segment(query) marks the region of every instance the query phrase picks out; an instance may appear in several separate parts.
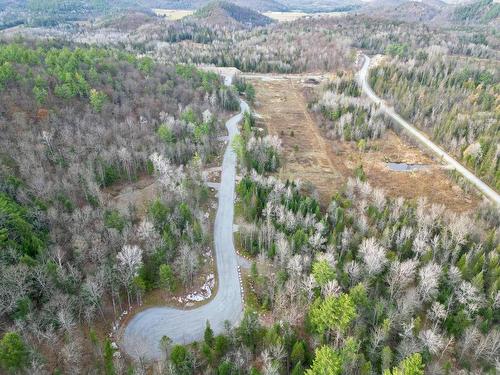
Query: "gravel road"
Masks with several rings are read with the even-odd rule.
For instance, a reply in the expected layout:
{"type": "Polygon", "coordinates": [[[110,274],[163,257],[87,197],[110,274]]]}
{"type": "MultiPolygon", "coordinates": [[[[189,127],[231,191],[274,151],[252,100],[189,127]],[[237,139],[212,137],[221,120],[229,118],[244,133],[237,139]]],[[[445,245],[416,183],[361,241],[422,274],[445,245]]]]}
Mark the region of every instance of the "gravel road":
{"type": "Polygon", "coordinates": [[[385,102],[375,94],[368,82],[368,75],[370,63],[370,58],[364,54],[364,63],[362,68],[358,73],[358,80],[361,85],[363,90],[372,101],[380,105],[380,108],[407,132],[411,136],[430,150],[439,158],[458,172],[471,183],[490,200],[500,207],[500,195],[461,164],[455,159],[434,143],[422,133],[396,113],[392,107],[387,106],[385,102]]]}
{"type": "MultiPolygon", "coordinates": [[[[238,258],[234,248],[233,239],[233,225],[236,169],[237,159],[230,142],[238,132],[238,124],[242,119],[244,112],[248,110],[248,104],[241,100],[240,107],[240,113],[227,121],[226,126],[229,136],[229,141],[223,158],[218,207],[214,228],[214,237],[217,269],[218,273],[218,290],[216,296],[207,304],[193,310],[183,310],[166,307],[155,307],[146,309],[133,317],[125,328],[121,342],[121,348],[132,357],[136,359],[157,360],[164,356],[159,344],[162,337],[167,336],[175,343],[187,344],[202,339],[207,320],[216,334],[223,333],[226,320],[232,325],[239,323],[243,312],[243,306],[238,271],[238,258]]],[[[226,85],[232,82],[226,79],[226,85]]]]}

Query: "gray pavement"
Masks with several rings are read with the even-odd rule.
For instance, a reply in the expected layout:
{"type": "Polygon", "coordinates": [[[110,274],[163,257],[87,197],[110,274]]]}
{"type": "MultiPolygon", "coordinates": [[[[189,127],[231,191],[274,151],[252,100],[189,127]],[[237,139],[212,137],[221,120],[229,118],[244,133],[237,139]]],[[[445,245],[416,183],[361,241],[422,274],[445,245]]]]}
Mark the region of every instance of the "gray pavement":
{"type": "MultiPolygon", "coordinates": [[[[226,320],[232,325],[238,324],[242,316],[243,306],[238,271],[238,257],[235,251],[233,241],[233,227],[235,184],[237,157],[231,145],[233,137],[238,133],[238,124],[242,119],[243,113],[249,109],[245,102],[241,101],[240,106],[241,112],[227,121],[226,125],[229,135],[229,142],[224,155],[222,166],[221,180],[218,197],[219,201],[214,228],[214,239],[218,277],[218,290],[216,296],[207,304],[191,310],[183,310],[166,307],[157,307],[149,308],[139,313],[132,318],[124,330],[120,345],[122,349],[134,359],[157,360],[163,358],[163,353],[160,347],[160,341],[163,336],[167,336],[175,343],[187,344],[202,339],[207,320],[216,334],[223,333],[226,320]]],[[[230,84],[230,80],[226,80],[226,84],[230,84]]]]}

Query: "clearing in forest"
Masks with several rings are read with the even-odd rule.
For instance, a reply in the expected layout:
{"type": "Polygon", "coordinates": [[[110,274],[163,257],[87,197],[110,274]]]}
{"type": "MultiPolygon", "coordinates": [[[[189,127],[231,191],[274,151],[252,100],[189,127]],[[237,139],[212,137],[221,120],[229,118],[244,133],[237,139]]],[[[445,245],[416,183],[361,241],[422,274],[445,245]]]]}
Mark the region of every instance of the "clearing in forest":
{"type": "Polygon", "coordinates": [[[354,177],[357,170],[361,165],[368,182],[374,187],[381,188],[390,196],[414,199],[424,195],[431,203],[440,203],[456,211],[465,211],[477,205],[477,196],[465,192],[448,177],[443,166],[428,156],[420,149],[410,144],[391,130],[387,130],[381,139],[368,142],[368,148],[361,152],[355,143],[327,139],[320,126],[322,119],[308,110],[307,98],[315,88],[303,82],[308,82],[308,76],[245,75],[256,88],[256,102],[255,109],[258,115],[258,126],[264,126],[270,134],[278,135],[283,143],[284,165],[278,173],[281,178],[299,179],[312,184],[318,191],[320,200],[323,205],[328,204],[330,197],[343,187],[349,177],[354,177]],[[392,170],[388,167],[387,162],[402,162],[412,164],[424,164],[425,168],[415,171],[400,172],[392,170]]]}
{"type": "Polygon", "coordinates": [[[298,90],[299,81],[293,78],[286,78],[264,79],[251,79],[256,89],[256,111],[258,115],[257,122],[258,126],[264,126],[270,134],[279,136],[282,141],[284,158],[283,165],[279,172],[280,179],[296,179],[313,184],[318,191],[320,199],[323,203],[329,201],[332,193],[339,184],[341,176],[336,170],[328,155],[328,142],[323,137],[307,109],[307,104],[299,88],[298,90]]]}

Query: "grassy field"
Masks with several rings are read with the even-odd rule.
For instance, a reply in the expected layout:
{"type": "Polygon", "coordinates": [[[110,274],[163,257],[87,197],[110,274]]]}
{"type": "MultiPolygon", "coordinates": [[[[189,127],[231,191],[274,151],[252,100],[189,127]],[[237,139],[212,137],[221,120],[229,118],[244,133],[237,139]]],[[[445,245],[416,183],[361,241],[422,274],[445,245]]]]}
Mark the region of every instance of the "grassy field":
{"type": "Polygon", "coordinates": [[[282,77],[261,75],[250,80],[256,89],[256,104],[255,109],[259,116],[258,125],[264,128],[268,133],[278,135],[283,141],[284,165],[279,172],[280,177],[300,180],[311,184],[316,188],[322,205],[327,204],[334,193],[343,187],[348,178],[355,176],[357,168],[362,167],[368,182],[374,187],[381,188],[390,196],[414,199],[424,195],[430,202],[443,204],[453,210],[460,211],[467,210],[475,206],[478,198],[466,193],[448,177],[442,166],[418,148],[408,143],[397,134],[389,129],[381,139],[368,142],[368,148],[363,151],[359,150],[355,143],[327,139],[319,126],[321,119],[307,109],[308,96],[314,89],[302,83],[305,77],[282,77]],[[412,164],[426,164],[426,169],[410,172],[397,172],[388,168],[387,162],[402,162],[412,164]]]}
{"type": "Polygon", "coordinates": [[[190,15],[194,13],[194,11],[192,10],[186,10],[166,9],[154,9],[154,12],[159,16],[161,16],[167,18],[171,20],[178,20],[190,15]]]}

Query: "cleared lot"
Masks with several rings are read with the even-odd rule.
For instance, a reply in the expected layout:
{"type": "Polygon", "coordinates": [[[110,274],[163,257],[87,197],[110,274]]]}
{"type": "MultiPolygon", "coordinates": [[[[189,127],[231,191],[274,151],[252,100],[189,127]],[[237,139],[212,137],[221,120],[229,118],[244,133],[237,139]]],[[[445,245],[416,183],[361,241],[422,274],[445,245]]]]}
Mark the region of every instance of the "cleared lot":
{"type": "Polygon", "coordinates": [[[427,197],[430,202],[441,203],[456,211],[468,210],[477,204],[477,197],[466,193],[448,177],[443,166],[432,159],[417,147],[413,146],[391,131],[387,131],[382,139],[369,142],[369,148],[361,152],[354,143],[327,139],[320,128],[321,118],[308,111],[306,94],[316,89],[304,83],[308,78],[304,76],[268,76],[260,75],[246,78],[253,83],[256,89],[256,111],[260,117],[259,122],[269,133],[278,135],[283,140],[285,163],[279,174],[282,178],[300,179],[311,184],[317,189],[322,204],[327,204],[331,196],[343,186],[349,177],[354,177],[357,169],[361,166],[368,180],[373,186],[383,188],[389,196],[410,198],[427,197]],[[403,162],[411,164],[425,164],[426,168],[409,172],[400,172],[392,170],[387,166],[387,162],[403,162]]]}

